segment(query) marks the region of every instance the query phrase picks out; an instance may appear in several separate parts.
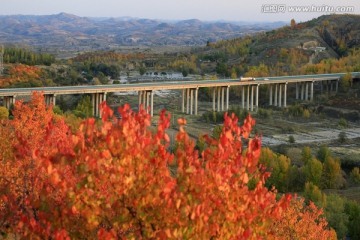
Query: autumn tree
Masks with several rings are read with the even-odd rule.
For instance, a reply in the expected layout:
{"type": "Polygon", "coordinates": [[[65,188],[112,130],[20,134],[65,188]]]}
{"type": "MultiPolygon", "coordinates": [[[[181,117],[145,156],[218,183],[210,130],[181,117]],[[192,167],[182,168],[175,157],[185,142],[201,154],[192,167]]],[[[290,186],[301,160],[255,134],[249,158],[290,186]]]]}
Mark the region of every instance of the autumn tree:
{"type": "Polygon", "coordinates": [[[301,159],[304,164],[307,164],[309,160],[310,161],[313,157],[311,152],[311,148],[309,147],[304,147],[302,150],[301,155],[301,159]]]}
{"type": "Polygon", "coordinates": [[[0,107],[0,120],[3,119],[7,119],[9,116],[9,110],[5,107],[0,107]]]}
{"type": "Polygon", "coordinates": [[[314,184],[318,186],[320,186],[323,169],[323,166],[321,162],[315,158],[311,158],[305,165],[304,170],[307,182],[311,182],[314,184]]]}
{"type": "Polygon", "coordinates": [[[300,198],[301,199],[293,199],[289,207],[285,211],[280,220],[275,222],[273,231],[276,232],[276,239],[321,239],[326,240],[333,239],[333,240],[337,239],[336,232],[328,227],[327,221],[322,210],[317,208],[312,202],[308,205],[304,204],[304,199],[300,198]],[[299,218],[299,214],[302,216],[299,218]]]}
{"type": "Polygon", "coordinates": [[[355,184],[360,184],[360,171],[359,167],[355,167],[351,170],[350,175],[350,177],[351,181],[355,184]]]}
{"type": "MultiPolygon", "coordinates": [[[[240,127],[235,115],[225,115],[223,127],[218,140],[204,135],[205,146],[201,155],[195,149],[195,145],[185,131],[185,119],[179,119],[180,131],[176,137],[177,147],[174,153],[168,152],[169,140],[166,130],[170,124],[170,115],[163,110],[160,115],[158,126],[152,130],[150,115],[142,108],[137,112],[133,112],[128,105],[119,108],[120,119],[115,118],[111,109],[104,102],[102,118],[98,123],[94,118],[85,119],[78,129],[72,132],[60,116],[54,115],[52,109],[45,105],[43,97],[36,93],[28,106],[20,102],[15,105],[14,120],[5,122],[0,129],[2,139],[7,139],[7,144],[0,143],[2,154],[8,148],[8,155],[1,158],[0,165],[0,231],[3,235],[29,239],[169,239],[255,239],[286,234],[281,224],[276,229],[272,228],[286,210],[291,196],[285,195],[277,201],[276,190],[267,190],[265,183],[270,174],[259,163],[261,140],[257,137],[249,138],[254,121],[249,115],[240,127]],[[245,152],[243,145],[247,143],[245,152]]],[[[307,217],[306,222],[317,229],[320,235],[327,235],[325,227],[316,228],[321,222],[309,222],[307,217]]],[[[293,216],[299,223],[305,214],[295,210],[293,216]]]]}
{"type": "Polygon", "coordinates": [[[271,173],[271,175],[267,180],[266,185],[270,188],[273,186],[281,192],[287,192],[288,188],[289,180],[289,175],[291,164],[291,160],[287,157],[283,155],[278,155],[273,152],[268,148],[263,148],[261,152],[260,161],[263,165],[264,164],[271,173]]]}
{"type": "Polygon", "coordinates": [[[263,63],[260,63],[259,66],[251,66],[248,71],[245,75],[247,77],[262,77],[269,76],[269,70],[268,66],[263,63]]]}
{"type": "MultiPolygon", "coordinates": [[[[66,156],[71,150],[69,141],[64,140],[69,137],[67,127],[62,120],[54,116],[51,108],[46,107],[43,96],[35,93],[30,103],[25,105],[21,101],[17,101],[13,112],[14,120],[5,124],[1,125],[1,138],[5,139],[6,145],[3,142],[1,152],[7,153],[1,155],[0,168],[0,177],[1,175],[0,188],[1,209],[0,216],[1,221],[0,228],[2,233],[11,234],[17,234],[26,238],[30,236],[43,236],[56,235],[57,230],[51,231],[48,213],[54,217],[58,216],[55,212],[44,211],[44,209],[52,209],[54,205],[66,209],[62,204],[62,199],[64,199],[66,193],[54,183],[58,183],[58,174],[62,175],[70,181],[70,177],[68,173],[69,167],[65,166],[56,170],[52,168],[52,161],[60,161],[56,157],[57,152],[66,156]],[[40,161],[38,156],[47,156],[47,161],[40,161]]],[[[53,208],[54,211],[60,208],[53,208]]]]}
{"type": "Polygon", "coordinates": [[[323,165],[322,182],[322,188],[338,188],[342,186],[344,180],[343,179],[341,171],[341,165],[339,159],[335,159],[331,157],[330,157],[325,160],[325,161],[323,165]]]}
{"type": "Polygon", "coordinates": [[[342,77],[340,79],[340,87],[343,92],[347,92],[350,88],[351,86],[352,88],[352,77],[351,73],[348,73],[346,74],[342,77]]]}

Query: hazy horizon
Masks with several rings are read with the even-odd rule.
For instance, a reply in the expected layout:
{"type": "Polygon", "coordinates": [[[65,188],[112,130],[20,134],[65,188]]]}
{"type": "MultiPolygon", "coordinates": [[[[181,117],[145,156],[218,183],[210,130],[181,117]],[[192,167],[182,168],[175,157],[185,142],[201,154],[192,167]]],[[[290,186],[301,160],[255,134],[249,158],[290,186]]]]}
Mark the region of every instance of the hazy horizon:
{"type": "Polygon", "coordinates": [[[133,0],[131,2],[119,0],[104,0],[100,1],[88,0],[34,0],[30,1],[22,0],[12,0],[1,3],[0,15],[50,15],[62,13],[72,14],[82,17],[101,17],[106,18],[113,17],[117,18],[122,17],[141,18],[165,20],[170,21],[174,20],[197,19],[204,21],[257,22],[265,22],[288,21],[293,18],[298,22],[310,20],[319,16],[333,13],[342,14],[360,14],[360,2],[351,0],[341,2],[332,0],[304,0],[300,2],[293,0],[282,1],[276,2],[267,0],[245,3],[238,0],[228,0],[221,2],[213,0],[200,0],[196,1],[184,0],[180,1],[168,0],[155,0],[151,1],[133,0]]]}

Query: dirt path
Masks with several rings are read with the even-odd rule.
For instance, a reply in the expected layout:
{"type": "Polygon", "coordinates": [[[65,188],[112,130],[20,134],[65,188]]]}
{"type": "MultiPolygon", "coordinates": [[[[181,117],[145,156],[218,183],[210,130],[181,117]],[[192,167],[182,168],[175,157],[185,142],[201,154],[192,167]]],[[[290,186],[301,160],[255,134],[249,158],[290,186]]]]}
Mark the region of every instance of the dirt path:
{"type": "Polygon", "coordinates": [[[348,139],[360,138],[360,128],[349,128],[341,130],[336,129],[320,131],[306,133],[284,134],[278,134],[270,136],[263,136],[262,141],[264,146],[268,146],[275,145],[285,144],[289,143],[289,136],[293,136],[296,144],[297,142],[302,144],[307,143],[319,143],[326,142],[337,139],[340,133],[343,131],[348,139]]]}

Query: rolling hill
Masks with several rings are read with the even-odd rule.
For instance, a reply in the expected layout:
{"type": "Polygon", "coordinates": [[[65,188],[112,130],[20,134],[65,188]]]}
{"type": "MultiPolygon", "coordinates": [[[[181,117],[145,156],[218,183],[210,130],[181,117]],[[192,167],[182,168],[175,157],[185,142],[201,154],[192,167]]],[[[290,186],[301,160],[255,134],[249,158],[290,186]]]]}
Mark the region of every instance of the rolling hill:
{"type": "Polygon", "coordinates": [[[262,64],[272,69],[272,74],[279,75],[294,72],[301,67],[307,64],[315,64],[327,59],[339,59],[347,56],[360,48],[360,15],[325,15],[307,22],[295,23],[292,27],[289,20],[289,25],[265,32],[259,33],[250,37],[220,41],[214,44],[198,53],[202,60],[214,58],[214,56],[226,56],[225,58],[212,60],[214,62],[220,62],[225,63],[229,73],[231,68],[236,67],[238,71],[243,73],[249,70],[248,66],[258,66],[262,64]]]}
{"type": "Polygon", "coordinates": [[[188,46],[205,45],[207,41],[214,42],[223,39],[229,39],[238,37],[257,32],[266,31],[284,25],[284,22],[266,23],[242,23],[216,22],[204,22],[196,19],[192,19],[179,21],[168,21],[148,19],[128,18],[93,18],[81,17],[65,13],[53,15],[34,16],[20,15],[0,16],[0,41],[4,44],[9,43],[33,46],[46,51],[56,49],[60,51],[112,50],[120,46],[151,46],[174,45],[188,46]]]}

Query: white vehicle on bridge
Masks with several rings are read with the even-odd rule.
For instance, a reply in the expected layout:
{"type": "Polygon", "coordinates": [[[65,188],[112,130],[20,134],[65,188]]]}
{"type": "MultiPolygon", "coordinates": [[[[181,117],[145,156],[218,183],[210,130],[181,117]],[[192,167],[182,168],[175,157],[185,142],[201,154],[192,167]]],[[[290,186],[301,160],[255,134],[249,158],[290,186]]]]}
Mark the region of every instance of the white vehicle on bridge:
{"type": "Polygon", "coordinates": [[[257,80],[253,77],[240,77],[240,81],[254,81],[257,80]]]}

